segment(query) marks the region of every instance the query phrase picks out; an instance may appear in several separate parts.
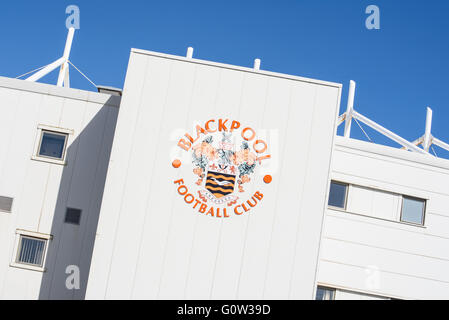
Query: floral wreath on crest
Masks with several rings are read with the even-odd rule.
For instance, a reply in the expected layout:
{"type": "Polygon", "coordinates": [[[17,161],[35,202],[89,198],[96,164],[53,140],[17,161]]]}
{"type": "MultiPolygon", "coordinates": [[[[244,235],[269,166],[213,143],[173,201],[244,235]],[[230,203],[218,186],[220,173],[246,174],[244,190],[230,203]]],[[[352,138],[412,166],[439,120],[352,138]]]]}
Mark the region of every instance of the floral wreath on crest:
{"type": "Polygon", "coordinates": [[[238,151],[234,151],[234,145],[231,141],[231,134],[223,133],[223,137],[217,149],[213,145],[213,136],[207,136],[204,140],[193,147],[192,158],[192,162],[194,166],[193,173],[199,177],[196,184],[200,186],[203,182],[206,175],[206,172],[212,165],[214,170],[230,172],[236,176],[238,185],[239,192],[244,192],[244,184],[249,183],[251,180],[250,176],[253,174],[256,167],[256,154],[251,151],[247,142],[243,141],[238,151]],[[214,164],[218,162],[218,166],[214,164]]]}

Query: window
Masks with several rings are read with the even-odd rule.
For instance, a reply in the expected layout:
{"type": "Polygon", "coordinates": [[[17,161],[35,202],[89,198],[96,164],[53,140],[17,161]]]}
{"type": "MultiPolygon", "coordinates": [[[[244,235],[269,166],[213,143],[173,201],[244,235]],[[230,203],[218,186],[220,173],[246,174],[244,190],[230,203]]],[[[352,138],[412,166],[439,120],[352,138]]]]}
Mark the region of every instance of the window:
{"type": "Polygon", "coordinates": [[[360,215],[368,217],[376,218],[388,221],[405,223],[417,226],[424,226],[426,205],[427,200],[412,196],[383,190],[373,187],[367,187],[359,185],[333,181],[331,182],[328,205],[331,209],[336,208],[341,209],[348,213],[360,215]]]}
{"type": "Polygon", "coordinates": [[[331,185],[330,188],[328,205],[333,207],[345,209],[346,207],[346,200],[347,196],[348,184],[341,183],[339,182],[331,181],[331,185]]]}
{"type": "Polygon", "coordinates": [[[318,286],[316,294],[316,299],[314,300],[335,300],[335,289],[324,287],[318,286]]]}
{"type": "Polygon", "coordinates": [[[14,258],[10,265],[11,267],[15,267],[37,271],[45,271],[44,267],[48,246],[49,241],[52,237],[50,235],[34,232],[22,230],[16,230],[16,236],[15,251],[16,253],[14,258]]]}
{"type": "Polygon", "coordinates": [[[66,143],[68,134],[62,134],[54,132],[46,131],[43,130],[42,133],[41,140],[39,148],[39,152],[38,155],[42,157],[47,157],[62,160],[64,156],[66,143]]]}
{"type": "Polygon", "coordinates": [[[80,224],[80,221],[82,210],[73,208],[67,208],[66,213],[65,219],[65,223],[73,224],[78,225],[80,224]]]}
{"type": "Polygon", "coordinates": [[[8,197],[0,196],[0,212],[2,212],[11,213],[12,209],[13,202],[13,198],[8,197]]]}
{"type": "Polygon", "coordinates": [[[32,159],[51,163],[56,164],[60,164],[65,165],[66,153],[70,138],[73,133],[72,130],[49,126],[39,125],[33,154],[32,159]]]}
{"type": "Polygon", "coordinates": [[[424,218],[426,201],[422,199],[415,198],[404,196],[403,197],[401,215],[401,221],[404,222],[420,225],[424,225],[424,218]]]}
{"type": "Polygon", "coordinates": [[[19,249],[16,262],[19,263],[32,265],[42,267],[43,263],[44,254],[46,247],[46,240],[22,235],[20,238],[19,249]]]}

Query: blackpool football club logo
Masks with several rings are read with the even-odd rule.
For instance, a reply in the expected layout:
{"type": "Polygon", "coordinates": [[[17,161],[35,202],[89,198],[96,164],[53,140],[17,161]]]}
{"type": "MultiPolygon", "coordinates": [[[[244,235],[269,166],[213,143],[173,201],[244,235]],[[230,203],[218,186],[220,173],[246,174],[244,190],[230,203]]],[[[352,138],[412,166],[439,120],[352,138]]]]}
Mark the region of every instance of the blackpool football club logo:
{"type": "Polygon", "coordinates": [[[184,164],[177,158],[172,163],[173,167],[179,170],[183,165],[191,168],[182,171],[190,176],[177,179],[173,182],[178,186],[178,193],[183,196],[186,204],[191,205],[193,209],[210,216],[226,218],[232,214],[241,215],[249,211],[261,202],[264,195],[257,187],[262,181],[266,184],[271,183],[272,179],[270,175],[266,175],[258,181],[256,171],[263,161],[268,161],[272,156],[267,153],[268,147],[266,141],[256,138],[256,132],[250,127],[241,128],[240,122],[226,119],[208,120],[203,126],[197,125],[194,134],[187,133],[178,141],[178,147],[184,152],[192,153],[189,163],[184,164]]]}

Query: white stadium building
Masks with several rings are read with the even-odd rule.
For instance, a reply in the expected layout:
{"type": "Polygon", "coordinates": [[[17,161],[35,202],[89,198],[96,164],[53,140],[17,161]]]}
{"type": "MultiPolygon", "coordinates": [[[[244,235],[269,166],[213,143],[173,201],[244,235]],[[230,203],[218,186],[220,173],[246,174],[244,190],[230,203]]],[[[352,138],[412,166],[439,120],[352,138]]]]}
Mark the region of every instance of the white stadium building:
{"type": "Polygon", "coordinates": [[[431,134],[432,111],[428,109],[425,134],[411,143],[354,110],[355,83],[351,81],[347,110],[340,116],[341,84],[264,71],[257,58],[253,69],[195,59],[191,47],[185,57],[132,49],[123,90],[99,86],[97,93],[69,87],[69,57],[73,34],[72,29],[62,58],[22,80],[0,77],[0,299],[218,299],[449,299],[449,161],[430,154],[432,144],[449,151],[449,146],[431,134]],[[396,142],[399,149],[350,138],[352,121],[361,122],[396,142]],[[35,82],[57,68],[60,72],[57,86],[35,82]],[[345,125],[344,136],[337,136],[338,125],[345,125]]]}

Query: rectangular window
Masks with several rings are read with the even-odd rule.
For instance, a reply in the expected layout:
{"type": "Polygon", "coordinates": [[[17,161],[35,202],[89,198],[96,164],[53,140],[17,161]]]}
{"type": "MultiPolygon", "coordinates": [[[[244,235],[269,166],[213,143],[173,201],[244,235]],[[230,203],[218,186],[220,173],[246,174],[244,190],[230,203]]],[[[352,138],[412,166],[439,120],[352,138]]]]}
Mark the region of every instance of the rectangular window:
{"type": "Polygon", "coordinates": [[[331,288],[324,287],[318,286],[316,294],[316,299],[314,300],[335,300],[335,294],[336,290],[331,288]]]}
{"type": "Polygon", "coordinates": [[[16,262],[22,264],[30,265],[39,267],[43,267],[43,263],[44,259],[47,242],[47,239],[41,239],[23,235],[20,236],[18,252],[16,262]]]}
{"type": "Polygon", "coordinates": [[[80,221],[82,210],[73,208],[67,208],[66,213],[65,219],[65,223],[73,224],[78,225],[80,224],[80,221]]]}
{"type": "Polygon", "coordinates": [[[68,135],[60,133],[42,130],[41,140],[38,153],[38,156],[52,158],[60,160],[64,158],[66,143],[68,135]]]}
{"type": "Polygon", "coordinates": [[[344,209],[346,208],[346,200],[347,196],[348,184],[332,181],[331,180],[331,184],[330,188],[328,205],[332,207],[334,207],[344,209]]]}
{"type": "Polygon", "coordinates": [[[426,204],[426,200],[404,196],[403,197],[401,215],[401,221],[404,222],[420,225],[424,225],[425,208],[426,204]]]}

